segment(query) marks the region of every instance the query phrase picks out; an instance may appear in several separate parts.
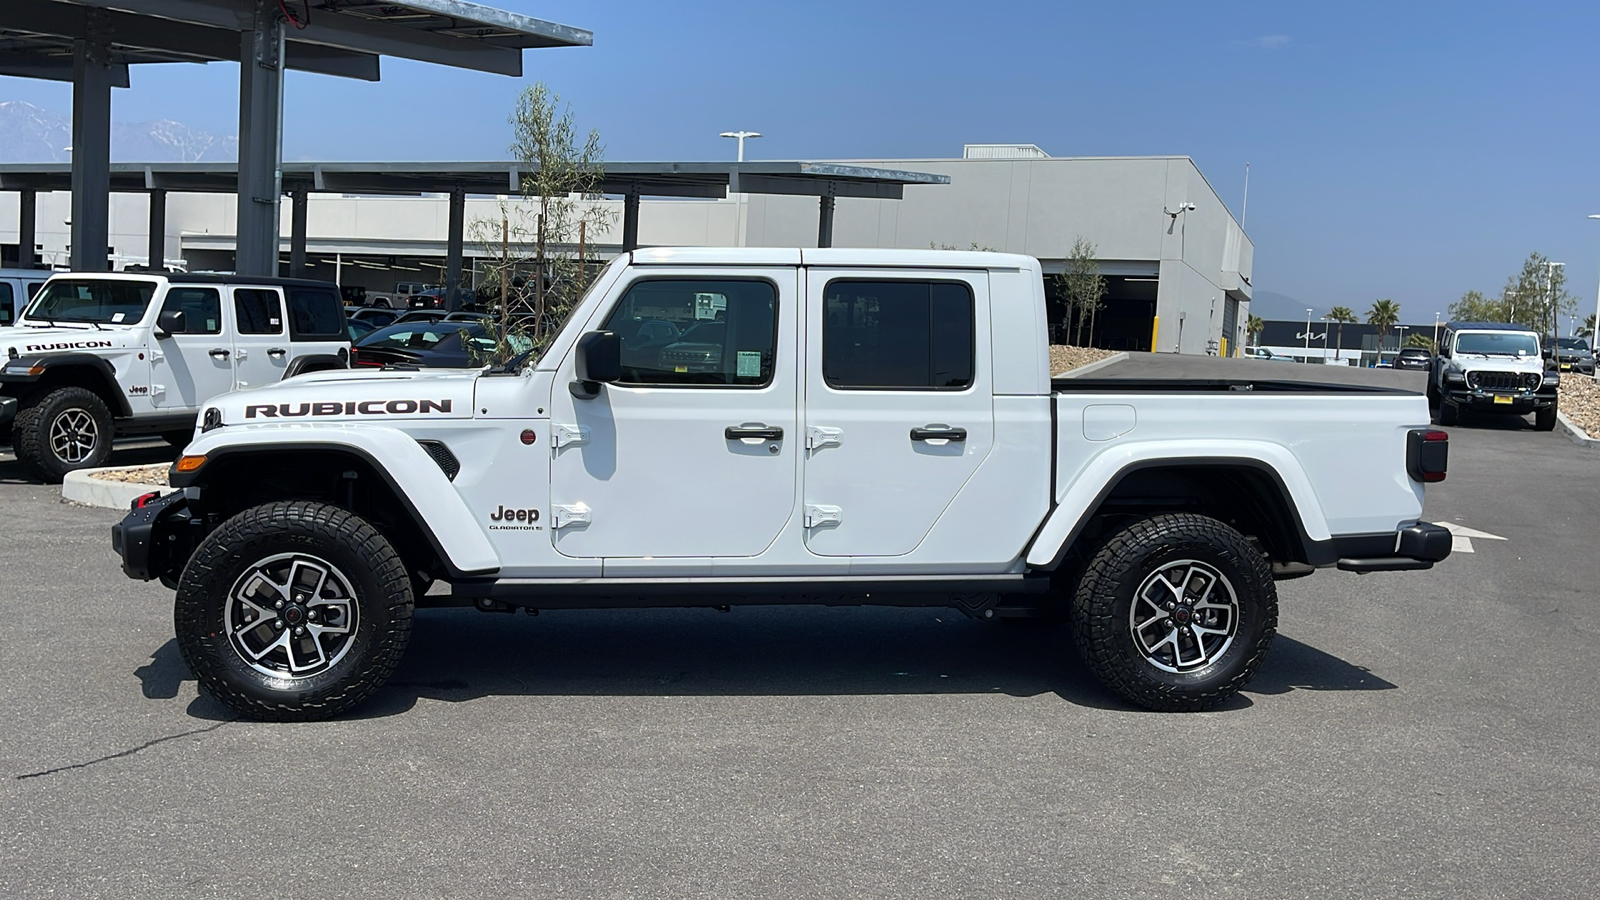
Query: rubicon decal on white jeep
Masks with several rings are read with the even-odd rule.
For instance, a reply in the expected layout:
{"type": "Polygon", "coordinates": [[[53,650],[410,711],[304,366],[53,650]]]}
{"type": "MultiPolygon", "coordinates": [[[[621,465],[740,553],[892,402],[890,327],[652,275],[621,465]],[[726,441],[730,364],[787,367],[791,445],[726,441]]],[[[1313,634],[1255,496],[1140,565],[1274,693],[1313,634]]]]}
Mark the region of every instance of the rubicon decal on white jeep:
{"type": "Polygon", "coordinates": [[[398,399],[400,400],[333,401],[309,403],[253,404],[245,407],[245,418],[274,418],[285,417],[359,415],[393,415],[441,413],[451,413],[452,399],[420,400],[398,399]]]}
{"type": "Polygon", "coordinates": [[[45,352],[81,349],[101,349],[114,347],[110,340],[85,340],[81,341],[64,342],[45,344],[31,344],[24,347],[24,352],[45,352]]]}

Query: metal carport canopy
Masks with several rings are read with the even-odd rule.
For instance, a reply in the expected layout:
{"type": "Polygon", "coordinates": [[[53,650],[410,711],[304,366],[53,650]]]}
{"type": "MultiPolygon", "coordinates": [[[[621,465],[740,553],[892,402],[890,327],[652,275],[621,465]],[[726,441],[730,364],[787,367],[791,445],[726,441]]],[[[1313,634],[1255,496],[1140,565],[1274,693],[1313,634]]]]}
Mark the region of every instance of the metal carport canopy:
{"type": "MultiPolygon", "coordinates": [[[[0,0],[0,73],[73,82],[73,267],[97,271],[107,265],[101,250],[108,240],[110,89],[128,85],[130,64],[237,60],[240,64],[239,166],[236,174],[238,263],[240,271],[263,274],[276,267],[283,72],[292,69],[377,81],[382,55],[520,77],[525,49],[592,45],[589,31],[458,0],[27,0],[0,0]]],[[[32,194],[24,189],[24,208],[32,209],[32,194]]]]}

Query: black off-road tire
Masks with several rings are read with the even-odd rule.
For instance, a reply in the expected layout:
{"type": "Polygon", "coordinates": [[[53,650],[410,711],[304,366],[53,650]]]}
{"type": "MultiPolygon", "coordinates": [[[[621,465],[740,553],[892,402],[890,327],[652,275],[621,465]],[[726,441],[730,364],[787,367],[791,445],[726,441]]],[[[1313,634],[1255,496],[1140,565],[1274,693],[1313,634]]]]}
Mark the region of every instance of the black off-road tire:
{"type": "Polygon", "coordinates": [[[1430,409],[1436,410],[1440,407],[1441,401],[1441,396],[1430,375],[1430,378],[1426,388],[1426,396],[1430,409]]]}
{"type": "Polygon", "coordinates": [[[1557,422],[1557,406],[1553,404],[1548,407],[1535,409],[1534,426],[1536,431],[1553,431],[1557,422]]]}
{"type": "Polygon", "coordinates": [[[1437,421],[1440,426],[1453,426],[1458,424],[1460,416],[1459,404],[1447,398],[1443,398],[1438,408],[1437,421]]]}
{"type": "Polygon", "coordinates": [[[1073,598],[1073,634],[1082,659],[1109,689],[1138,706],[1158,711],[1194,711],[1212,708],[1232,697],[1256,674],[1264,660],[1277,625],[1277,598],[1269,564],[1257,548],[1240,532],[1212,518],[1183,513],[1158,515],[1132,523],[1110,537],[1091,558],[1073,598]],[[1157,574],[1183,560],[1197,561],[1221,574],[1232,587],[1237,616],[1232,639],[1211,658],[1187,670],[1169,671],[1155,664],[1137,644],[1130,614],[1141,586],[1157,574]]]}
{"type": "Polygon", "coordinates": [[[194,431],[189,430],[161,432],[160,438],[171,446],[177,449],[181,449],[187,446],[194,438],[194,431]]]}
{"type": "Polygon", "coordinates": [[[13,425],[13,448],[20,462],[47,483],[60,483],[70,471],[104,466],[110,456],[114,427],[111,413],[105,401],[92,391],[81,387],[61,387],[47,393],[18,412],[13,425]],[[52,441],[52,431],[59,424],[65,426],[65,418],[83,423],[94,432],[87,446],[75,443],[66,456],[57,452],[52,441]]]}
{"type": "Polygon", "coordinates": [[[408,645],[414,605],[411,581],[403,561],[388,540],[365,520],[339,507],[311,501],[272,502],[243,511],[218,527],[200,544],[181,576],[175,601],[175,629],[182,656],[206,693],[248,718],[271,721],[304,721],[328,718],[349,711],[370,698],[390,677],[408,645]],[[227,616],[238,586],[266,560],[290,554],[326,562],[348,581],[357,617],[347,650],[326,669],[305,676],[275,677],[261,672],[245,659],[228,630],[227,616]]]}

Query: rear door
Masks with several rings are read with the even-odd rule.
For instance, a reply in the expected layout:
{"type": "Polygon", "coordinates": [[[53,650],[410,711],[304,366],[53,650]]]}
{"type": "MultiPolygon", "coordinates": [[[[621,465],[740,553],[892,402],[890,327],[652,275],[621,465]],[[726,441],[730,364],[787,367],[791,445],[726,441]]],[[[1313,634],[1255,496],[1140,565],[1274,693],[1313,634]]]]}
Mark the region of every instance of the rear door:
{"type": "Polygon", "coordinates": [[[290,338],[288,351],[290,365],[298,358],[311,355],[342,355],[347,362],[350,342],[343,305],[334,285],[292,285],[284,289],[290,338]]]}
{"type": "Polygon", "coordinates": [[[807,548],[824,556],[900,556],[915,550],[993,446],[994,418],[990,386],[988,280],[984,270],[806,269],[805,456],[803,476],[807,548]]]}
{"type": "Polygon", "coordinates": [[[259,287],[235,287],[231,289],[235,328],[233,340],[235,388],[240,389],[274,383],[281,380],[287,367],[289,344],[282,293],[278,287],[263,286],[259,287]]]}

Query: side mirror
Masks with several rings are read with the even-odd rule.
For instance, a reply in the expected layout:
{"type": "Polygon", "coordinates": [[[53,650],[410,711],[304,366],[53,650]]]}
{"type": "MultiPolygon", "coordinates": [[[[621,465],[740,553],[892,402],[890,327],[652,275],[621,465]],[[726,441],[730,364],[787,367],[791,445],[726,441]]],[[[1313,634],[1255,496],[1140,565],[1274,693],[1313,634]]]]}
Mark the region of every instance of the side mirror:
{"type": "Polygon", "coordinates": [[[569,385],[570,392],[579,399],[591,399],[599,394],[599,384],[616,382],[622,377],[621,356],[621,342],[617,333],[606,331],[584,333],[577,341],[575,367],[578,380],[569,385]]]}
{"type": "Polygon", "coordinates": [[[186,332],[186,313],[181,310],[165,310],[159,314],[155,331],[157,338],[164,338],[174,334],[186,332]]]}

